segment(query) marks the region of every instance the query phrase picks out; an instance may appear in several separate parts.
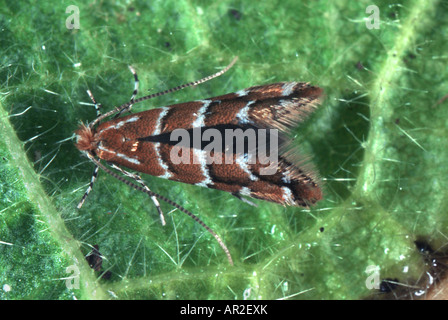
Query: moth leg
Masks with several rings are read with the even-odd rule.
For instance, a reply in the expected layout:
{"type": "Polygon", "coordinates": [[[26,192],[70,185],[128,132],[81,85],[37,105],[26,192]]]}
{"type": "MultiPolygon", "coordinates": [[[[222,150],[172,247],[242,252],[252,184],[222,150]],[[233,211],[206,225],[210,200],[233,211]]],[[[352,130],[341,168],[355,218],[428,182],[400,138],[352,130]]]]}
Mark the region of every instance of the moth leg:
{"type": "Polygon", "coordinates": [[[101,112],[100,110],[102,106],[100,105],[102,104],[97,103],[91,91],[89,90],[87,90],[87,93],[94,104],[95,109],[97,114],[97,117],[101,116],[101,112]]]}
{"type": "MultiPolygon", "coordinates": [[[[104,171],[120,181],[135,189],[146,193],[150,196],[153,196],[173,206],[190,217],[198,223],[210,233],[217,241],[223,250],[226,254],[230,265],[234,265],[230,252],[225,244],[219,236],[198,217],[192,213],[175,202],[163,196],[149,190],[146,186],[144,187],[138,185],[133,183],[104,165],[91,154],[90,153],[86,153],[89,159],[96,165],[104,171]]],[[[118,168],[119,171],[125,171],[118,168]]]]}
{"type": "MultiPolygon", "coordinates": [[[[144,182],[139,175],[129,172],[113,164],[110,164],[113,168],[119,171],[123,174],[133,179],[138,183],[147,191],[152,192],[149,188],[144,182]]],[[[166,223],[163,212],[161,209],[160,204],[158,200],[155,196],[150,196],[159,214],[162,225],[165,227],[166,223]]]]}
{"type": "Polygon", "coordinates": [[[243,197],[238,193],[232,193],[233,197],[234,196],[240,200],[252,206],[257,207],[259,207],[256,204],[247,199],[243,197]]]}
{"type": "Polygon", "coordinates": [[[91,177],[91,180],[88,187],[83,196],[80,202],[78,203],[77,208],[80,209],[87,198],[92,189],[97,176],[98,175],[99,167],[95,165],[95,167],[91,177]]]}
{"type": "MultiPolygon", "coordinates": [[[[94,171],[93,171],[89,185],[80,202],[78,203],[77,208],[80,209],[83,205],[93,187],[93,185],[97,177],[99,169],[97,165],[95,165],[94,171]]],[[[87,95],[88,93],[89,97],[93,103],[97,114],[97,116],[101,116],[101,104],[97,103],[91,91],[87,89],[87,95]]]]}
{"type": "Polygon", "coordinates": [[[136,97],[138,93],[139,85],[139,80],[137,74],[135,70],[132,66],[129,66],[129,68],[134,77],[134,90],[132,95],[130,101],[131,104],[125,108],[119,111],[114,117],[115,118],[119,117],[120,116],[125,112],[126,112],[130,111],[132,107],[136,97]]]}

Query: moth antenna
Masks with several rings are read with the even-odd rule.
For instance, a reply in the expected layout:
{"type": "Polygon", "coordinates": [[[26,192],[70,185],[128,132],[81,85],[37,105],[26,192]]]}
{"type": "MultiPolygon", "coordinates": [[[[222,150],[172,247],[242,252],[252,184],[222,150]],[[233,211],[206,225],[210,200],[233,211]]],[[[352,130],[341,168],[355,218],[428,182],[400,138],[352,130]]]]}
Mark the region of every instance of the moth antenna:
{"type": "Polygon", "coordinates": [[[230,265],[234,265],[230,252],[225,244],[221,238],[208,226],[198,217],[180,205],[173,201],[165,197],[143,187],[139,186],[117,174],[105,166],[91,154],[87,151],[86,154],[91,161],[95,163],[95,165],[99,167],[107,173],[114,177],[120,181],[137,190],[145,193],[152,197],[155,197],[173,206],[179,210],[187,215],[194,220],[209,232],[217,241],[225,253],[230,264],[230,265]]]}
{"type": "Polygon", "coordinates": [[[201,84],[208,81],[220,76],[226,72],[235,64],[239,57],[235,57],[228,66],[216,73],[198,80],[181,85],[170,89],[139,98],[124,104],[119,107],[117,107],[110,111],[98,117],[88,125],[91,129],[99,122],[108,117],[117,113],[121,113],[123,110],[127,109],[134,104],[170,93],[178,91],[185,88],[201,84]]]}

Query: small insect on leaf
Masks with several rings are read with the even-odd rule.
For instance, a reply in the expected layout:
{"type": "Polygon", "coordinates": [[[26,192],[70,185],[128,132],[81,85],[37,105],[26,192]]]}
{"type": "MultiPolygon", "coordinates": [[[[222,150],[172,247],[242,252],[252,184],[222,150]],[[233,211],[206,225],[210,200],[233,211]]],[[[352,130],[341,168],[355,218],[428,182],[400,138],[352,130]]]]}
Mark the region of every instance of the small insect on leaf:
{"type": "Polygon", "coordinates": [[[165,221],[158,199],[167,202],[194,219],[214,236],[227,255],[229,262],[233,264],[230,253],[221,238],[195,215],[176,203],[150,190],[140,176],[125,169],[166,179],[228,192],[249,204],[254,204],[245,197],[270,201],[278,204],[307,207],[322,199],[322,192],[312,168],[297,159],[297,152],[290,142],[289,131],[305,120],[307,116],[315,110],[322,96],[322,89],[300,82],[283,82],[252,87],[220,96],[153,109],[120,117],[122,113],[130,110],[134,104],[205,82],[221,75],[231,68],[238,58],[235,58],[226,68],[208,77],[164,91],[136,99],[138,92],[138,78],[134,69],[129,67],[135,78],[135,87],[130,101],[102,115],[98,104],[89,90],[88,93],[97,111],[97,118],[87,125],[81,125],[77,131],[77,146],[96,166],[87,190],[78,206],[80,208],[91,190],[100,168],[124,183],[149,195],[155,204],[163,225],[165,221]]]}

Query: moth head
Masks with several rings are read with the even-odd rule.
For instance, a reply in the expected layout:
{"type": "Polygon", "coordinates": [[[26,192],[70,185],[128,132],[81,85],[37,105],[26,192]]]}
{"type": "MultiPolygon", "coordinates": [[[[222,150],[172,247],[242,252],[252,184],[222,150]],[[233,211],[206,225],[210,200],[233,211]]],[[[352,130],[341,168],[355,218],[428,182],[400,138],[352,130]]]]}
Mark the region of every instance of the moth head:
{"type": "Polygon", "coordinates": [[[90,127],[86,126],[83,124],[81,124],[78,129],[75,133],[77,136],[77,140],[76,147],[81,151],[92,151],[97,148],[96,147],[96,143],[94,138],[94,134],[91,129],[90,127]]]}

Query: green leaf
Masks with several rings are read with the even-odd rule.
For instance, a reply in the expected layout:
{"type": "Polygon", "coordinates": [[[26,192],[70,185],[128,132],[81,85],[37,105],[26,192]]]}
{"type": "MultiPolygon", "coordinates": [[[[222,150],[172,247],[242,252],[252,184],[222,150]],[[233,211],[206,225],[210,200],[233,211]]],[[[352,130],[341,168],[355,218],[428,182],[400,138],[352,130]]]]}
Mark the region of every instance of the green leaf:
{"type": "Polygon", "coordinates": [[[446,216],[448,182],[447,109],[447,1],[375,2],[379,9],[379,30],[366,27],[368,1],[256,2],[175,1],[157,1],[72,3],[79,8],[80,29],[67,29],[66,21],[73,12],[66,13],[67,5],[54,1],[36,4],[23,1],[5,2],[0,7],[0,190],[0,299],[358,299],[377,294],[368,287],[370,265],[379,267],[381,279],[390,278],[412,284],[418,280],[425,268],[413,242],[423,236],[437,247],[445,245],[448,223],[446,216]],[[133,112],[175,103],[210,97],[257,85],[281,81],[308,81],[325,89],[326,99],[319,110],[298,130],[294,142],[312,158],[324,183],[325,198],[311,209],[287,208],[257,200],[256,209],[225,193],[144,176],[151,189],[179,203],[198,216],[224,239],[236,264],[230,267],[217,241],[197,223],[169,205],[161,204],[168,221],[163,228],[151,200],[102,172],[82,209],[75,209],[88,184],[94,166],[75,149],[73,133],[79,124],[96,118],[85,90],[90,89],[105,111],[128,101],[134,86],[128,64],[137,70],[140,80],[140,95],[160,91],[213,74],[239,55],[238,63],[225,75],[199,86],[133,106],[133,112]],[[101,273],[90,268],[84,257],[97,244],[103,257],[101,273]]]}

